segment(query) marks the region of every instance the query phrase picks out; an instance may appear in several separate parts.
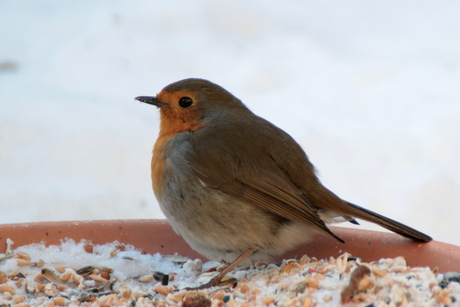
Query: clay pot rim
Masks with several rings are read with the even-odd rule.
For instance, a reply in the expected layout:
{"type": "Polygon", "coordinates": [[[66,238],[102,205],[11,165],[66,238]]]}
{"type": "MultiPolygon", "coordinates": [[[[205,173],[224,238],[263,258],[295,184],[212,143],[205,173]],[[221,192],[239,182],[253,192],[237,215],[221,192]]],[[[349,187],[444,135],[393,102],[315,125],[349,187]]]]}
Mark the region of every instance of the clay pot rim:
{"type": "MultiPolygon", "coordinates": [[[[103,244],[115,241],[126,244],[130,244],[148,253],[174,254],[175,253],[192,258],[207,259],[194,252],[183,239],[174,232],[166,220],[144,219],[133,219],[131,220],[100,220],[78,221],[40,222],[15,224],[0,224],[0,246],[5,249],[8,238],[14,241],[14,248],[25,245],[43,242],[47,245],[56,245],[66,238],[70,238],[78,242],[83,239],[91,240],[93,244],[103,244]]],[[[283,259],[299,258],[305,254],[320,259],[326,259],[339,256],[345,252],[369,262],[378,260],[382,258],[391,258],[403,256],[409,266],[428,266],[432,269],[440,272],[455,271],[460,272],[460,246],[434,241],[426,243],[415,242],[394,234],[367,230],[336,227],[330,227],[332,231],[347,243],[343,244],[320,234],[314,235],[311,241],[285,253],[274,260],[279,262],[283,259]]]]}

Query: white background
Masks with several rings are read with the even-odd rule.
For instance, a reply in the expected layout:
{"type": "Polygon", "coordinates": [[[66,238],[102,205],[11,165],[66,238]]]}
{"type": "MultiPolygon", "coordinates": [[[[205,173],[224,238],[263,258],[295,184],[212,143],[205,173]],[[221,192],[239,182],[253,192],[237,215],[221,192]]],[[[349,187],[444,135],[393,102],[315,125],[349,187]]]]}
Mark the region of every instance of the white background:
{"type": "Polygon", "coordinates": [[[53,220],[141,218],[163,218],[150,187],[149,166],[152,146],[158,132],[158,113],[155,108],[135,101],[137,95],[156,95],[166,84],[188,77],[206,78],[223,86],[245,102],[252,110],[287,131],[302,145],[319,171],[324,184],[345,199],[408,224],[433,236],[437,240],[460,245],[460,161],[460,2],[456,1],[308,1],[125,1],[103,0],[97,1],[5,0],[0,2],[0,223],[16,223],[53,220]]]}

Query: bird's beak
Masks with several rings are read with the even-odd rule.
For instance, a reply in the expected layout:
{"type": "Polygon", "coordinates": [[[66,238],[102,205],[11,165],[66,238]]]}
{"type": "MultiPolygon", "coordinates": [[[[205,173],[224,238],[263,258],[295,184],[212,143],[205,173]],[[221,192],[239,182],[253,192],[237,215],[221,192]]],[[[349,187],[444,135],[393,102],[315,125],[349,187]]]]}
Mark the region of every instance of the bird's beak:
{"type": "Polygon", "coordinates": [[[155,96],[138,96],[140,97],[136,97],[135,99],[142,102],[160,107],[166,106],[168,104],[159,101],[155,96]]]}

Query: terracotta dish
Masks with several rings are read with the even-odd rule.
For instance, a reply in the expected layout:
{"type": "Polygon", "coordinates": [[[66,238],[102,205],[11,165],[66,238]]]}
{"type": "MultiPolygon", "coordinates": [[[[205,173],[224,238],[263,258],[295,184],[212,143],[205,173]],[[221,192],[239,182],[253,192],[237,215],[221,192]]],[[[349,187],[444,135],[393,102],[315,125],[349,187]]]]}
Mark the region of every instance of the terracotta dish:
{"type": "MultiPolygon", "coordinates": [[[[78,242],[82,239],[92,240],[93,244],[102,244],[115,241],[133,245],[137,248],[149,253],[173,254],[177,252],[181,255],[193,258],[205,259],[191,249],[183,239],[176,235],[166,220],[114,220],[80,221],[43,222],[19,224],[6,224],[0,225],[0,249],[3,253],[6,246],[6,238],[14,240],[14,248],[27,244],[44,242],[48,245],[56,245],[66,238],[71,238],[78,242]]],[[[276,260],[295,258],[300,258],[303,254],[320,259],[332,257],[337,257],[346,252],[367,262],[378,260],[382,258],[392,258],[403,255],[409,266],[428,266],[432,269],[437,269],[441,273],[451,271],[460,272],[460,247],[453,245],[435,241],[424,243],[413,242],[397,235],[390,233],[335,227],[331,227],[332,231],[344,240],[347,244],[342,244],[319,234],[313,238],[312,242],[301,246],[284,254],[276,260]]]]}

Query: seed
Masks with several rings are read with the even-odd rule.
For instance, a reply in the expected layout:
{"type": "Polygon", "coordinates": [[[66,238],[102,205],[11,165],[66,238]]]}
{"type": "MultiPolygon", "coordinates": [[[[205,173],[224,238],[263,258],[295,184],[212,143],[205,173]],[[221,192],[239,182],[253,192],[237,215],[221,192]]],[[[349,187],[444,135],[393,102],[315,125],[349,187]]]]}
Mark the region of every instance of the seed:
{"type": "Polygon", "coordinates": [[[129,300],[129,299],[131,296],[131,290],[128,290],[121,292],[121,294],[125,300],[129,300]]]}
{"type": "Polygon", "coordinates": [[[77,270],[74,271],[78,274],[84,276],[90,274],[94,269],[94,267],[92,266],[86,266],[81,268],[77,270]]]}
{"type": "Polygon", "coordinates": [[[168,286],[164,286],[159,284],[152,289],[156,292],[165,296],[173,292],[172,288],[168,286]]]}
{"type": "Polygon", "coordinates": [[[68,300],[63,297],[59,296],[58,297],[54,297],[53,299],[53,303],[56,305],[61,306],[65,306],[68,302],[68,300]]]}
{"type": "Polygon", "coordinates": [[[114,303],[113,305],[114,300],[117,299],[117,294],[108,294],[110,295],[106,295],[102,296],[98,299],[97,300],[98,303],[101,303],[100,306],[107,306],[107,307],[115,305],[114,303]]]}
{"type": "Polygon", "coordinates": [[[16,280],[14,283],[17,288],[21,288],[25,280],[26,279],[21,278],[21,279],[16,280]]]}
{"type": "Polygon", "coordinates": [[[113,273],[113,269],[106,267],[98,267],[96,268],[102,272],[106,272],[110,274],[113,273]]]}
{"type": "Polygon", "coordinates": [[[12,246],[14,245],[14,241],[13,241],[9,238],[7,238],[6,241],[7,247],[5,253],[5,255],[11,255],[12,253],[12,246]]]}
{"type": "Polygon", "coordinates": [[[246,285],[242,285],[240,289],[241,294],[242,293],[245,293],[249,291],[249,287],[245,284],[246,285]]]}
{"type": "Polygon", "coordinates": [[[89,275],[87,276],[88,278],[89,279],[100,282],[108,282],[110,281],[104,278],[99,275],[89,275]]]}
{"type": "Polygon", "coordinates": [[[126,247],[126,246],[122,244],[118,244],[117,246],[116,244],[116,249],[120,251],[125,251],[126,247]]]}
{"type": "Polygon", "coordinates": [[[308,287],[315,288],[319,288],[319,284],[318,281],[314,280],[307,280],[305,283],[306,286],[308,287]]]}
{"type": "Polygon", "coordinates": [[[295,267],[296,269],[296,264],[292,262],[288,263],[283,267],[282,272],[285,273],[290,273],[295,267]]]}
{"type": "Polygon", "coordinates": [[[65,269],[71,269],[75,271],[77,270],[76,268],[68,266],[59,265],[55,267],[55,270],[59,272],[59,273],[63,273],[67,270],[65,269]]]}
{"type": "Polygon", "coordinates": [[[129,260],[133,260],[135,259],[129,256],[123,256],[122,259],[129,260]]]}
{"type": "Polygon", "coordinates": [[[325,264],[327,265],[320,266],[317,271],[322,274],[326,274],[332,271],[334,271],[337,266],[337,264],[333,265],[329,265],[325,264]]]}
{"type": "Polygon", "coordinates": [[[18,304],[23,302],[27,299],[26,298],[25,296],[17,296],[15,297],[14,297],[12,301],[14,304],[18,304]]]}
{"type": "Polygon", "coordinates": [[[1,285],[0,286],[0,293],[3,293],[8,292],[12,294],[16,293],[15,292],[15,288],[12,286],[7,284],[3,284],[1,285]]]}
{"type": "Polygon", "coordinates": [[[384,277],[388,275],[387,271],[379,268],[372,268],[372,273],[377,276],[380,277],[384,277]]]}
{"type": "Polygon", "coordinates": [[[110,273],[106,272],[102,272],[101,271],[100,276],[105,279],[110,280],[110,273]]]}
{"type": "Polygon", "coordinates": [[[20,259],[29,260],[30,262],[31,258],[30,255],[27,253],[22,251],[18,251],[16,252],[15,253],[17,258],[22,258],[20,259]]]}
{"type": "Polygon", "coordinates": [[[46,264],[44,260],[40,259],[39,258],[35,264],[38,268],[41,268],[46,264]]]}
{"type": "Polygon", "coordinates": [[[33,263],[29,260],[28,260],[21,258],[15,258],[16,261],[19,266],[24,266],[32,264],[33,263]]]}
{"type": "Polygon", "coordinates": [[[56,285],[57,286],[59,286],[63,284],[60,278],[51,270],[47,268],[43,268],[41,271],[41,273],[43,276],[45,278],[50,282],[56,285]]]}
{"type": "Polygon", "coordinates": [[[20,273],[17,271],[13,271],[9,273],[8,276],[9,279],[12,279],[20,273]]]}
{"type": "Polygon", "coordinates": [[[128,300],[130,299],[132,293],[131,289],[127,286],[126,285],[122,285],[119,287],[119,291],[123,298],[123,299],[128,300]]]}
{"type": "Polygon", "coordinates": [[[77,285],[83,284],[84,282],[84,277],[80,275],[79,275],[73,270],[69,268],[65,270],[65,272],[60,275],[60,280],[64,282],[71,282],[77,285]]]}
{"type": "Polygon", "coordinates": [[[134,300],[136,300],[136,301],[140,299],[140,298],[144,298],[144,297],[148,296],[148,293],[147,293],[143,291],[138,291],[134,293],[133,296],[134,300]]]}
{"type": "Polygon", "coordinates": [[[263,304],[267,306],[275,302],[275,298],[272,297],[268,297],[270,298],[267,298],[263,300],[263,304]]]}
{"type": "Polygon", "coordinates": [[[180,264],[184,263],[190,260],[190,258],[180,256],[172,255],[164,255],[163,258],[164,259],[168,261],[174,262],[180,264]]]}
{"type": "Polygon", "coordinates": [[[181,291],[181,292],[175,294],[168,297],[170,298],[176,303],[177,303],[181,302],[186,292],[185,291],[181,291]]]}
{"type": "Polygon", "coordinates": [[[299,261],[300,266],[301,265],[304,265],[310,262],[310,258],[306,255],[303,255],[299,261]]]}
{"type": "Polygon", "coordinates": [[[35,288],[36,292],[43,292],[45,287],[45,285],[43,284],[36,284],[35,288]]]}
{"type": "Polygon", "coordinates": [[[146,275],[139,278],[140,283],[141,282],[143,282],[147,283],[151,281],[152,279],[153,281],[153,275],[146,275]]]}
{"type": "Polygon", "coordinates": [[[319,274],[315,274],[314,277],[316,280],[324,280],[326,278],[323,274],[317,273],[319,274]]]}
{"type": "Polygon", "coordinates": [[[52,283],[49,283],[45,285],[43,293],[48,296],[53,296],[60,291],[56,288],[54,286],[52,283]]]}
{"type": "Polygon", "coordinates": [[[169,281],[169,275],[161,272],[155,271],[153,275],[154,279],[161,282],[161,284],[165,286],[168,285],[169,281]]]}
{"type": "Polygon", "coordinates": [[[93,245],[91,240],[90,240],[86,242],[83,248],[84,248],[85,252],[89,253],[93,253],[93,245]]]}
{"type": "Polygon", "coordinates": [[[73,283],[77,285],[83,285],[85,281],[84,277],[80,275],[76,274],[74,274],[73,277],[73,283]]]}
{"type": "Polygon", "coordinates": [[[34,278],[35,281],[40,283],[44,281],[44,277],[42,273],[41,272],[37,274],[34,278]]]}
{"type": "Polygon", "coordinates": [[[336,261],[337,269],[339,273],[343,273],[346,267],[347,261],[348,263],[348,257],[351,256],[347,253],[344,253],[344,254],[338,257],[336,261]]]}

